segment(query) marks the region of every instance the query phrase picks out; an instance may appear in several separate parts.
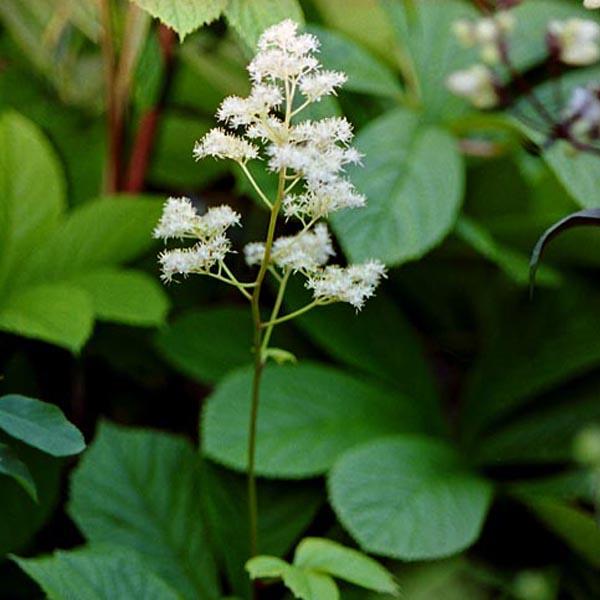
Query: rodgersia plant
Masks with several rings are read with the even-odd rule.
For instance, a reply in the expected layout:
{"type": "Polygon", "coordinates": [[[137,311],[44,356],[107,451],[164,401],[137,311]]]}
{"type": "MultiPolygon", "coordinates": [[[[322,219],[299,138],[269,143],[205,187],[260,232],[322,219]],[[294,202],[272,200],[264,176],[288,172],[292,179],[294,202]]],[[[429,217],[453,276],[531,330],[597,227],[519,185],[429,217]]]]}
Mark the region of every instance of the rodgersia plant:
{"type": "Polygon", "coordinates": [[[233,249],[226,230],[239,225],[242,217],[228,206],[213,207],[200,216],[188,198],[169,198],[154,233],[157,238],[189,242],[186,246],[163,251],[159,257],[163,281],[168,282],[194,274],[212,277],[236,288],[250,305],[254,326],[254,367],[248,453],[248,483],[252,555],[257,552],[257,506],[254,470],[257,420],[261,375],[269,357],[286,355],[269,346],[274,327],[316,307],[336,302],[348,302],[358,310],[374,292],[385,272],[384,265],[375,260],[346,266],[328,263],[335,254],[325,219],[334,211],[363,206],[366,200],[343,174],[347,165],[360,163],[361,155],[350,144],[353,138],[352,126],[344,117],[334,117],[318,120],[302,119],[305,108],[333,93],[347,80],[343,73],[323,69],[316,57],[320,42],[312,35],[298,32],[298,25],[289,19],[264,31],[258,43],[258,51],[248,68],[253,87],[248,98],[228,97],[222,103],[216,115],[223,126],[211,130],[195,144],[194,155],[197,161],[208,157],[235,161],[267,208],[269,216],[265,239],[249,243],[243,250],[247,264],[258,269],[254,281],[242,282],[227,265],[227,256],[233,249]],[[291,276],[301,277],[314,298],[306,306],[282,315],[286,287],[291,276]],[[278,175],[277,194],[271,198],[260,186],[247,166],[250,161],[260,161],[264,168],[278,175]],[[271,306],[265,306],[263,290],[266,277],[272,277],[279,290],[271,306]],[[278,223],[283,219],[297,224],[297,233],[277,237],[278,223]]]}

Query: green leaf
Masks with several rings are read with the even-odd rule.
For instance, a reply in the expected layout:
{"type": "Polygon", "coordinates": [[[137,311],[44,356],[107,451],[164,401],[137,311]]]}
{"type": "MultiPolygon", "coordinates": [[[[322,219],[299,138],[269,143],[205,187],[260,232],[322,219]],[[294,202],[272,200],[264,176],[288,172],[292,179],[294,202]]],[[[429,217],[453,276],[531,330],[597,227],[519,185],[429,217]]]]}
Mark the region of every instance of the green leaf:
{"type": "Polygon", "coordinates": [[[51,556],[29,559],[13,557],[14,561],[33,579],[37,582],[50,600],[131,600],[135,599],[152,600],[181,600],[180,596],[164,581],[151,571],[147,567],[135,554],[112,548],[83,548],[68,552],[58,551],[51,556]]]}
{"type": "MultiPolygon", "coordinates": [[[[203,491],[204,509],[214,549],[225,568],[230,587],[239,596],[247,599],[250,595],[250,586],[247,575],[244,571],[244,563],[250,555],[249,532],[246,477],[217,467],[207,462],[203,466],[204,484],[203,491]]],[[[312,521],[323,502],[322,486],[305,483],[262,481],[258,482],[259,521],[258,528],[261,551],[276,556],[285,556],[312,521]]]]}
{"type": "Polygon", "coordinates": [[[167,581],[187,600],[209,600],[218,596],[215,564],[207,539],[199,497],[202,485],[198,455],[189,443],[174,436],[150,431],[130,429],[104,423],[100,427],[96,438],[73,474],[69,513],[90,542],[112,544],[137,552],[150,567],[167,581]]]}
{"type": "Polygon", "coordinates": [[[93,321],[93,309],[91,299],[87,293],[72,284],[53,283],[27,287],[10,295],[7,299],[0,303],[0,329],[5,331],[55,344],[75,352],[79,351],[92,333],[93,321]]]}
{"type": "Polygon", "coordinates": [[[539,499],[524,499],[526,503],[541,521],[573,550],[596,568],[600,568],[600,529],[595,519],[590,515],[578,509],[552,499],[539,499]]]}
{"type": "Polygon", "coordinates": [[[142,8],[177,32],[182,41],[187,35],[200,27],[213,21],[219,17],[227,5],[227,0],[187,0],[183,2],[174,2],[170,0],[132,0],[142,8]]]}
{"type": "Polygon", "coordinates": [[[68,456],[80,453],[85,449],[85,443],[82,435],[78,429],[67,420],[61,410],[55,405],[19,395],[7,395],[0,398],[0,428],[14,438],[18,439],[27,444],[56,457],[68,456]]]}
{"type": "Polygon", "coordinates": [[[415,409],[422,411],[425,421],[430,423],[432,433],[443,428],[438,396],[433,375],[424,355],[424,349],[414,330],[391,298],[380,292],[365,307],[358,316],[352,307],[340,304],[322,307],[303,316],[294,322],[317,344],[332,356],[353,368],[362,371],[388,383],[416,401],[415,409]]]}
{"type": "Polygon", "coordinates": [[[254,48],[261,34],[269,27],[287,18],[291,19],[300,24],[304,24],[304,16],[298,0],[229,0],[225,13],[228,22],[246,43],[250,48],[254,48]]]}
{"type": "Polygon", "coordinates": [[[184,373],[202,382],[216,383],[232,370],[249,363],[252,359],[250,344],[252,337],[252,326],[249,312],[243,308],[225,307],[218,307],[190,311],[185,313],[160,332],[157,338],[157,347],[170,364],[184,373]]]}
{"type": "Polygon", "coordinates": [[[596,332],[600,330],[600,316],[597,310],[597,298],[588,290],[580,290],[576,293],[566,290],[560,293],[539,295],[525,305],[515,304],[507,305],[495,328],[495,333],[489,340],[471,374],[466,387],[466,399],[462,416],[463,431],[467,437],[475,437],[533,400],[537,396],[568,380],[586,373],[600,363],[600,341],[596,332]]]}
{"type": "Polygon", "coordinates": [[[403,93],[397,77],[389,68],[374,57],[366,50],[344,35],[312,24],[307,30],[317,36],[320,42],[320,59],[325,69],[331,69],[345,72],[348,77],[344,90],[398,99],[403,93]]]}
{"type": "Polygon", "coordinates": [[[140,271],[105,268],[90,273],[81,275],[73,280],[76,285],[86,291],[91,297],[95,315],[102,320],[140,326],[155,326],[163,324],[168,310],[169,302],[168,297],[156,277],[152,277],[140,271]]]}
{"type": "Polygon", "coordinates": [[[65,184],[63,174],[55,153],[48,142],[34,124],[16,113],[10,112],[0,116],[0,289],[4,288],[12,272],[20,267],[20,263],[32,250],[57,224],[65,205],[65,184]]]}
{"type": "MultiPolygon", "coordinates": [[[[0,495],[2,507],[2,517],[0,521],[0,557],[10,552],[19,551],[26,547],[36,532],[40,529],[50,516],[58,503],[60,492],[60,472],[61,460],[43,453],[33,448],[16,441],[10,445],[16,449],[20,458],[27,466],[36,485],[38,502],[34,501],[23,489],[21,485],[11,478],[0,477],[0,495]]],[[[5,435],[0,432],[1,437],[5,435]]],[[[5,437],[1,438],[6,441],[5,437]]]]}
{"type": "Polygon", "coordinates": [[[478,537],[490,503],[492,492],[491,484],[472,473],[462,465],[454,450],[442,442],[422,437],[404,435],[368,443],[345,453],[334,466],[329,479],[330,499],[340,521],[366,551],[403,560],[431,559],[444,557],[457,553],[471,545],[478,537]]]}
{"type": "Polygon", "coordinates": [[[0,475],[5,475],[14,479],[29,495],[33,500],[37,502],[37,491],[35,483],[29,470],[25,463],[20,460],[17,455],[11,447],[0,442],[0,475]]]}
{"type": "Polygon", "coordinates": [[[422,256],[443,240],[453,227],[463,196],[463,164],[454,139],[447,133],[434,127],[422,125],[417,114],[407,110],[395,110],[375,120],[358,134],[356,148],[365,155],[364,166],[351,169],[351,175],[358,189],[368,197],[367,206],[360,210],[347,210],[333,216],[332,222],[341,244],[350,259],[354,261],[377,258],[389,265],[396,265],[422,256]]]}
{"type": "Polygon", "coordinates": [[[101,198],[78,207],[71,212],[65,221],[44,244],[39,246],[17,281],[20,285],[31,282],[60,280],[69,279],[98,268],[124,263],[140,257],[151,248],[154,243],[152,233],[162,210],[162,201],[145,197],[126,196],[101,198]]]}
{"type": "MultiPolygon", "coordinates": [[[[484,227],[470,218],[463,215],[458,219],[455,229],[456,235],[480,254],[496,264],[507,276],[520,286],[527,286],[529,282],[529,263],[527,257],[519,252],[499,244],[494,239],[484,227]]],[[[539,272],[539,284],[555,286],[561,282],[560,277],[554,270],[546,268],[539,272]]]]}
{"type": "Polygon", "coordinates": [[[405,64],[405,70],[416,77],[416,84],[412,86],[418,103],[426,112],[429,117],[435,120],[454,119],[470,109],[468,103],[450,93],[446,86],[446,79],[450,73],[477,61],[477,57],[473,55],[473,51],[462,48],[451,31],[453,22],[462,18],[477,18],[477,13],[470,4],[454,0],[426,0],[408,3],[391,0],[384,0],[383,5],[396,32],[397,42],[400,47],[400,62],[405,64]]]}
{"type": "Polygon", "coordinates": [[[330,576],[310,570],[303,569],[293,566],[289,566],[283,574],[283,582],[292,592],[296,598],[303,600],[339,600],[340,596],[338,588],[335,582],[330,576]]]}
{"type": "Polygon", "coordinates": [[[271,556],[256,556],[248,561],[245,568],[248,572],[251,579],[281,578],[290,565],[284,560],[271,556]]]}
{"type": "MultiPolygon", "coordinates": [[[[267,366],[262,379],[256,455],[256,470],[260,475],[285,478],[304,478],[322,474],[330,468],[339,454],[355,445],[383,435],[408,431],[423,431],[422,418],[414,402],[390,389],[356,379],[337,370],[317,364],[302,363],[295,366],[267,366]]],[[[230,375],[224,379],[209,398],[202,419],[202,437],[204,453],[213,460],[235,469],[245,470],[247,462],[247,442],[252,382],[252,370],[244,369],[230,375]]]]}
{"type": "Polygon", "coordinates": [[[396,583],[390,573],[377,562],[360,552],[324,538],[304,538],[297,547],[294,559],[294,565],[306,569],[310,569],[327,574],[370,590],[393,595],[397,595],[398,591],[396,583]]]}

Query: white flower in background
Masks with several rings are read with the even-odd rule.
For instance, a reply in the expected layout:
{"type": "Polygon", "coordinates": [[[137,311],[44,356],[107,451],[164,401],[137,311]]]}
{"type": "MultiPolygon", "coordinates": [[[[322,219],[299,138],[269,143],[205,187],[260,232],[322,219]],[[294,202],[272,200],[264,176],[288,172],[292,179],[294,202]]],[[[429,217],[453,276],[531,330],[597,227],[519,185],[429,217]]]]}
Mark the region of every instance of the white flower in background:
{"type": "Polygon", "coordinates": [[[483,65],[477,64],[469,68],[452,73],[447,79],[446,84],[449,90],[455,94],[467,98],[475,106],[482,109],[491,108],[497,105],[499,100],[494,83],[494,78],[490,69],[483,65]]]}
{"type": "Polygon", "coordinates": [[[600,59],[600,25],[591,20],[575,18],[563,21],[554,20],[549,23],[548,30],[554,44],[558,49],[560,60],[566,64],[577,66],[591,65],[600,59]]]}
{"type": "Polygon", "coordinates": [[[244,139],[240,137],[226,132],[219,128],[214,128],[207,133],[200,141],[196,142],[193,152],[194,156],[197,160],[210,156],[214,158],[223,159],[230,159],[240,163],[244,164],[249,160],[258,158],[259,154],[258,147],[244,139]]]}
{"type": "Polygon", "coordinates": [[[376,288],[386,273],[384,265],[378,261],[369,261],[362,264],[351,265],[345,268],[335,265],[330,265],[310,275],[307,279],[306,285],[313,293],[315,299],[324,302],[348,302],[358,310],[362,308],[366,300],[374,294],[376,288]]]}
{"type": "Polygon", "coordinates": [[[584,7],[588,9],[596,9],[600,8],[600,0],[584,0],[584,7]]]}
{"type": "Polygon", "coordinates": [[[483,18],[473,21],[466,19],[461,19],[454,22],[452,28],[453,32],[458,40],[466,48],[479,47],[481,59],[488,64],[494,64],[498,62],[500,57],[499,50],[499,45],[504,37],[514,29],[515,23],[513,15],[507,11],[501,11],[492,16],[483,18]]]}
{"type": "Polygon", "coordinates": [[[590,86],[586,87],[578,87],[573,90],[567,106],[563,114],[564,122],[568,123],[572,134],[579,139],[588,140],[596,137],[600,132],[600,91],[599,87],[590,86]]]}
{"type": "MultiPolygon", "coordinates": [[[[327,263],[330,257],[335,255],[329,233],[325,224],[320,223],[310,230],[305,231],[293,236],[280,237],[274,241],[270,261],[283,270],[289,269],[293,271],[311,272],[327,263]]],[[[247,244],[244,250],[246,261],[250,266],[259,264],[263,261],[265,247],[263,243],[256,243],[247,244]]]]}

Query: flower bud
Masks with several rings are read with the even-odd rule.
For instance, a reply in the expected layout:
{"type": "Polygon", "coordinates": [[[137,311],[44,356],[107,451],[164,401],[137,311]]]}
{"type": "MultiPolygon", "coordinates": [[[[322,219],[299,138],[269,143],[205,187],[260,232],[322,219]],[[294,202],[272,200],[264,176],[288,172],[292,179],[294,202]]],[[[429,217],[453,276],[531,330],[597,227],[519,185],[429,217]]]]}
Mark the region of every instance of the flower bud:
{"type": "Polygon", "coordinates": [[[565,21],[551,21],[548,26],[549,38],[549,44],[552,49],[556,48],[560,60],[566,64],[577,66],[582,66],[595,63],[600,57],[600,25],[590,20],[573,18],[565,21]]]}

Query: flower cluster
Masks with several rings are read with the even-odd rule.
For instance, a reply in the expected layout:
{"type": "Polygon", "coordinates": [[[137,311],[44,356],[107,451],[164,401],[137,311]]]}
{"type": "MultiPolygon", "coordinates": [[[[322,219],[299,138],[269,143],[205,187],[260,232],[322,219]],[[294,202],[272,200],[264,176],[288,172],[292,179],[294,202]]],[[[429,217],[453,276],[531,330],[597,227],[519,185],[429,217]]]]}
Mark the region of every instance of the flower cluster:
{"type": "Polygon", "coordinates": [[[193,273],[208,273],[216,265],[221,265],[231,248],[230,240],[225,235],[228,228],[240,224],[240,215],[226,205],[210,208],[204,215],[199,215],[188,198],[169,198],[164,207],[162,215],[153,233],[154,237],[166,241],[170,239],[193,239],[197,242],[191,247],[163,251],[159,256],[163,280],[170,283],[176,275],[186,276],[193,273]]]}
{"type": "MultiPolygon", "coordinates": [[[[510,52],[511,48],[510,35],[515,29],[516,25],[513,13],[507,10],[501,10],[495,14],[475,20],[460,19],[453,24],[453,31],[459,42],[465,47],[478,48],[482,62],[465,69],[452,73],[447,80],[447,87],[454,93],[467,99],[477,108],[486,109],[495,107],[510,94],[511,79],[517,78],[517,87],[522,90],[527,84],[522,79],[517,67],[512,63],[510,52]]],[[[565,20],[552,20],[548,23],[546,35],[546,44],[549,62],[572,66],[583,66],[592,64],[600,59],[600,26],[593,21],[579,18],[573,18],[565,20]]],[[[589,8],[600,7],[600,0],[592,0],[585,3],[589,8]]]]}
{"type": "MultiPolygon", "coordinates": [[[[300,224],[298,233],[273,239],[274,228],[270,228],[267,240],[246,245],[244,252],[247,264],[269,271],[282,283],[293,273],[301,273],[306,279],[306,287],[313,292],[315,303],[348,302],[359,310],[385,274],[384,265],[375,261],[344,267],[326,264],[335,254],[330,234],[324,220],[334,211],[362,207],[367,199],[354,188],[346,173],[349,166],[360,164],[362,156],[351,144],[354,136],[352,125],[342,116],[316,120],[301,120],[301,113],[308,106],[337,91],[347,81],[344,73],[323,69],[316,57],[320,44],[314,35],[298,32],[298,25],[289,19],[264,31],[259,40],[257,54],[248,66],[252,89],[247,97],[232,96],[224,99],[217,112],[217,118],[224,125],[209,131],[194,147],[194,158],[230,159],[238,164],[271,213],[272,220],[281,215],[300,224]],[[276,198],[268,198],[246,166],[250,160],[264,160],[265,168],[279,175],[279,190],[276,198]]],[[[249,300],[249,290],[261,285],[260,275],[255,283],[240,284],[223,262],[231,246],[225,234],[227,227],[239,224],[239,215],[226,207],[211,208],[205,215],[198,215],[187,199],[169,199],[155,233],[156,238],[196,238],[196,244],[190,248],[167,251],[160,255],[164,280],[169,281],[177,274],[201,273],[208,274],[217,266],[213,274],[237,286],[249,300]]]]}

